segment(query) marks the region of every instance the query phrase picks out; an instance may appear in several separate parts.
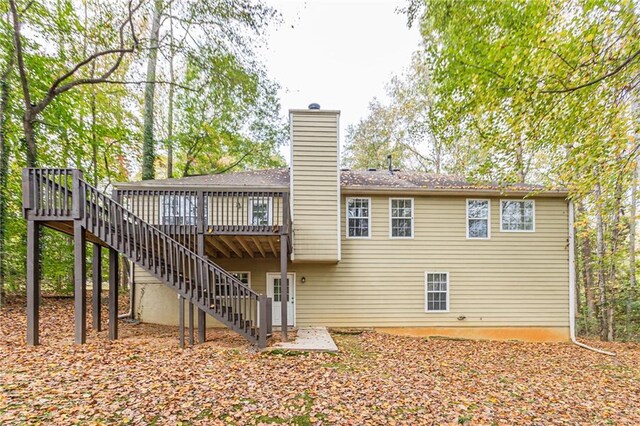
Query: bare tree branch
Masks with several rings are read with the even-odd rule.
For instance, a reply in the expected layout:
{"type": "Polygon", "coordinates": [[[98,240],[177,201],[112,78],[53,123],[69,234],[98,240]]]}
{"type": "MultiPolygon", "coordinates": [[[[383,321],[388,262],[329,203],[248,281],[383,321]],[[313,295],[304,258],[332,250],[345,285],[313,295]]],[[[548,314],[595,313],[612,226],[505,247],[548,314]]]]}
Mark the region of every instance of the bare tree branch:
{"type": "Polygon", "coordinates": [[[119,47],[115,49],[109,49],[94,53],[77,64],[64,74],[55,80],[49,88],[44,98],[34,106],[34,113],[37,114],[43,110],[56,96],[80,85],[101,83],[108,79],[119,67],[124,57],[128,53],[133,53],[138,46],[138,42],[133,25],[133,15],[141,6],[144,0],[140,0],[135,7],[132,8],[132,0],[127,3],[128,11],[127,17],[118,28],[119,38],[119,47]],[[73,76],[83,67],[101,57],[114,54],[118,56],[110,68],[105,71],[101,76],[94,78],[89,78],[77,79],[63,85],[62,83],[73,76]],[[125,48],[125,40],[124,31],[128,25],[131,30],[131,35],[133,42],[131,46],[125,48]]]}
{"type": "Polygon", "coordinates": [[[640,56],[640,50],[638,50],[630,56],[623,62],[617,67],[611,71],[595,79],[577,86],[560,89],[556,89],[542,90],[539,92],[548,94],[553,93],[564,93],[576,91],[596,84],[620,72],[625,68],[638,57],[640,56]]]}

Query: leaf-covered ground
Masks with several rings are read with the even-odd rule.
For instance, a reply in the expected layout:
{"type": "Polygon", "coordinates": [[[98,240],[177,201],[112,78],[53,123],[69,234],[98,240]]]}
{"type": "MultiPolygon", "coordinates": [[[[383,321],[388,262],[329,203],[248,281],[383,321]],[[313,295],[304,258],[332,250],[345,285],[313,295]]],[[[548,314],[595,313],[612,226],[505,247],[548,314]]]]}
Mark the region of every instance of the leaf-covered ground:
{"type": "Polygon", "coordinates": [[[0,424],[98,424],[102,423],[163,424],[408,424],[640,424],[640,345],[594,343],[619,352],[615,359],[566,344],[542,344],[507,342],[480,342],[408,338],[369,333],[334,336],[341,350],[340,354],[258,354],[231,332],[209,330],[209,342],[184,350],[178,349],[176,328],[121,323],[121,340],[109,342],[105,332],[88,334],[88,344],[74,346],[72,299],[44,299],[41,313],[42,346],[28,349],[24,343],[25,323],[24,300],[17,299],[0,312],[0,424]]]}

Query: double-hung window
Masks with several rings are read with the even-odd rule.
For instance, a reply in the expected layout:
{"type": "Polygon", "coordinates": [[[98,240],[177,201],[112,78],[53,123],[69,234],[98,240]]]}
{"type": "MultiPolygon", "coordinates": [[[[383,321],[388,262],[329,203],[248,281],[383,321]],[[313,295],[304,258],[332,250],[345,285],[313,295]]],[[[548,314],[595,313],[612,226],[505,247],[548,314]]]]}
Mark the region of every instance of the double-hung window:
{"type": "Polygon", "coordinates": [[[390,238],[413,238],[414,226],[413,199],[409,198],[408,199],[390,198],[390,238]]]}
{"type": "Polygon", "coordinates": [[[370,238],[371,216],[370,206],[371,202],[370,198],[347,198],[347,224],[347,238],[370,238]]]}
{"type": "Polygon", "coordinates": [[[261,197],[257,198],[249,198],[249,223],[253,226],[268,226],[272,225],[272,198],[268,197],[261,197]]]}
{"type": "Polygon", "coordinates": [[[533,200],[501,200],[501,231],[510,232],[531,232],[535,231],[535,204],[533,200]]]}
{"type": "Polygon", "coordinates": [[[171,195],[164,195],[160,197],[161,209],[161,223],[164,225],[195,225],[197,220],[197,197],[194,195],[185,195],[173,194],[171,195]]]}
{"type": "Polygon", "coordinates": [[[425,309],[426,312],[449,312],[449,272],[425,272],[425,287],[426,292],[425,309]]]}
{"type": "Polygon", "coordinates": [[[489,239],[490,235],[490,200],[472,199],[468,199],[467,202],[466,216],[467,220],[467,238],[472,239],[489,239]]]}

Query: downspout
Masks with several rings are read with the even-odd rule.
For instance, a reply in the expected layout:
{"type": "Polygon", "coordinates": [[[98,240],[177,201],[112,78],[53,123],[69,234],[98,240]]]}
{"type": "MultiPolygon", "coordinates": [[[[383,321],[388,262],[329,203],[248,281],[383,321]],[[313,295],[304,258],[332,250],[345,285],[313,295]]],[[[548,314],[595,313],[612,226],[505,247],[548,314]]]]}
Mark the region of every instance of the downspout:
{"type": "Polygon", "coordinates": [[[118,319],[134,319],[133,313],[134,311],[134,295],[135,297],[134,288],[135,284],[134,273],[135,269],[134,268],[133,262],[127,262],[129,269],[128,277],[130,293],[130,304],[129,311],[124,314],[118,315],[118,319]]]}
{"type": "Polygon", "coordinates": [[[575,239],[574,216],[574,208],[573,201],[569,201],[569,254],[569,309],[570,331],[570,336],[571,340],[574,344],[583,348],[603,354],[612,356],[616,356],[615,353],[606,351],[591,347],[576,340],[575,322],[576,306],[576,279],[575,256],[575,239]]]}

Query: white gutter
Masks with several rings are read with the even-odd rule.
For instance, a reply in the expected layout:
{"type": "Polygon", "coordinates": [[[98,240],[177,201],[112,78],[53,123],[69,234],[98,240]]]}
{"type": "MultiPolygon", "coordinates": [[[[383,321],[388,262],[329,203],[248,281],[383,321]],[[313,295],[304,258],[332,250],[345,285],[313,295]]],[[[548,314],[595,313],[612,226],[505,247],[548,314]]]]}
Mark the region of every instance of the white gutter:
{"type": "Polygon", "coordinates": [[[574,216],[574,206],[572,201],[569,201],[569,230],[568,228],[569,236],[569,307],[570,335],[571,341],[578,346],[593,351],[603,354],[613,356],[617,354],[610,352],[591,347],[576,340],[575,320],[576,308],[576,279],[575,256],[575,239],[574,216]]]}

